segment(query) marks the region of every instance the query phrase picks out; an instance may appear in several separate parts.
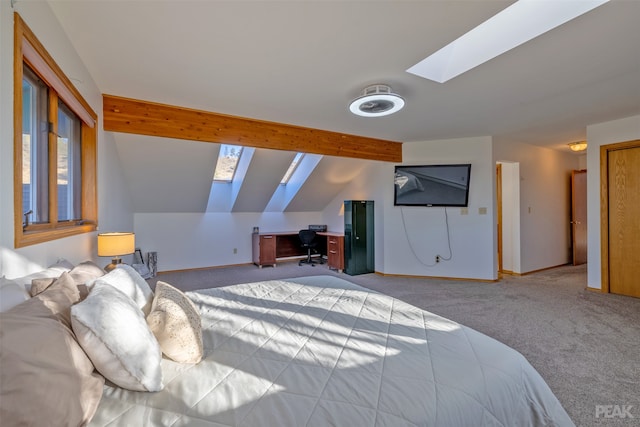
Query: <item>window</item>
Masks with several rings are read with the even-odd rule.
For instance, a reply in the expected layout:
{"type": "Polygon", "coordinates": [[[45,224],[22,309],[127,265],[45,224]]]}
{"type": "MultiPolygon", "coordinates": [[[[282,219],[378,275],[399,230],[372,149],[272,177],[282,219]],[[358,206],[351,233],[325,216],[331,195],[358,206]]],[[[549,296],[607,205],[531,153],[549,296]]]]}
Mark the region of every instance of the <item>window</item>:
{"type": "Polygon", "coordinates": [[[15,13],[14,76],[14,109],[15,123],[23,123],[15,131],[14,155],[15,173],[14,177],[15,187],[15,247],[20,247],[96,230],[97,217],[96,180],[96,115],[19,16],[15,13]]]}
{"type": "Polygon", "coordinates": [[[280,183],[282,185],[286,185],[297,167],[304,154],[299,152],[300,153],[297,153],[286,172],[282,179],[280,183]]]}
{"type": "Polygon", "coordinates": [[[216,166],[213,177],[214,181],[228,182],[232,182],[243,148],[242,146],[234,145],[222,144],[220,149],[216,166]]]}

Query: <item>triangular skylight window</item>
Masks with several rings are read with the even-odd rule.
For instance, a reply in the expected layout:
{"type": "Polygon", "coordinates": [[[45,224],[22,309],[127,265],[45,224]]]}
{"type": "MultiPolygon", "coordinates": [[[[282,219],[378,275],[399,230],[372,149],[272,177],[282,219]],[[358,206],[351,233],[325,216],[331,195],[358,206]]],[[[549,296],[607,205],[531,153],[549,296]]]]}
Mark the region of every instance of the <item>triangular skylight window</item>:
{"type": "Polygon", "coordinates": [[[282,185],[286,185],[289,181],[293,173],[297,167],[304,154],[299,152],[300,153],[297,153],[283,177],[280,183],[282,185]]]}
{"type": "Polygon", "coordinates": [[[235,173],[243,148],[242,146],[225,144],[221,144],[213,179],[215,181],[226,182],[230,182],[233,180],[235,173]]]}

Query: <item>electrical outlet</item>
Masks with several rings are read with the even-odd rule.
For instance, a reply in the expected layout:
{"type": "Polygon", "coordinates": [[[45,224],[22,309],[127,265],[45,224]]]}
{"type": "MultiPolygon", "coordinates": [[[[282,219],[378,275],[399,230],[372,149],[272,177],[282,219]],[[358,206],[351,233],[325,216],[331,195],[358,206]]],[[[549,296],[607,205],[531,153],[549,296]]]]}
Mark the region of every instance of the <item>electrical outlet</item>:
{"type": "Polygon", "coordinates": [[[440,256],[438,255],[436,255],[435,260],[436,263],[439,263],[440,261],[440,256]]]}

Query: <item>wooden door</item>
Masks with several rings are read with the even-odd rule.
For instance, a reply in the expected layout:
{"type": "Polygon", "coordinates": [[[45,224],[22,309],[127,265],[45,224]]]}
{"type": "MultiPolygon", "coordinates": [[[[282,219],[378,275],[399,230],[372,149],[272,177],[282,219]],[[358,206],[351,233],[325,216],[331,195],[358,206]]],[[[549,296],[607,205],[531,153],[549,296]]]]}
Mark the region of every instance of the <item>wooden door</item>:
{"type": "Polygon", "coordinates": [[[571,180],[572,217],[571,219],[572,231],[573,265],[580,265],[587,262],[587,175],[586,170],[572,171],[571,180]]]}
{"type": "Polygon", "coordinates": [[[640,297],[640,230],[640,141],[635,141],[628,143],[618,144],[618,149],[607,149],[603,146],[606,169],[606,187],[603,192],[606,197],[606,235],[607,241],[602,241],[607,247],[605,253],[609,256],[602,261],[608,261],[608,265],[603,265],[603,276],[607,273],[608,292],[630,296],[640,297]]]}
{"type": "Polygon", "coordinates": [[[502,164],[496,164],[496,188],[497,210],[497,246],[498,268],[498,273],[503,273],[503,243],[502,220],[502,164]]]}

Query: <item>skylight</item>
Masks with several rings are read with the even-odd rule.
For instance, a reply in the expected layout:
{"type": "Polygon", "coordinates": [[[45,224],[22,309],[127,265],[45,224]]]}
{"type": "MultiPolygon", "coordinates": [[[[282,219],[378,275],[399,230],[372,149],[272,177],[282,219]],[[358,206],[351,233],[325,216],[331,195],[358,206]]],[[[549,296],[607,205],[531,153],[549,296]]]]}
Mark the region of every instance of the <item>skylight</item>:
{"type": "Polygon", "coordinates": [[[297,153],[295,157],[289,166],[280,183],[282,185],[283,185],[287,184],[293,173],[304,155],[304,153],[297,153]]]}
{"type": "Polygon", "coordinates": [[[567,22],[609,1],[610,0],[519,0],[491,18],[407,70],[408,72],[424,78],[443,83],[528,41],[567,22]]]}
{"type": "Polygon", "coordinates": [[[233,180],[238,162],[242,153],[243,146],[222,144],[219,153],[213,179],[214,181],[229,182],[233,180]]]}

